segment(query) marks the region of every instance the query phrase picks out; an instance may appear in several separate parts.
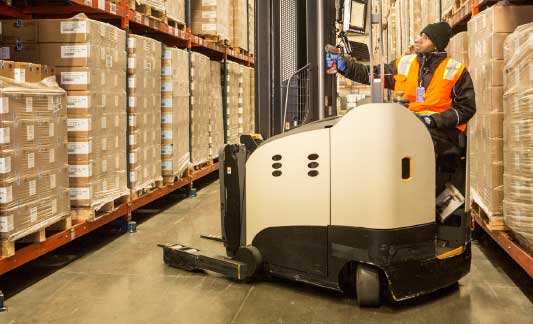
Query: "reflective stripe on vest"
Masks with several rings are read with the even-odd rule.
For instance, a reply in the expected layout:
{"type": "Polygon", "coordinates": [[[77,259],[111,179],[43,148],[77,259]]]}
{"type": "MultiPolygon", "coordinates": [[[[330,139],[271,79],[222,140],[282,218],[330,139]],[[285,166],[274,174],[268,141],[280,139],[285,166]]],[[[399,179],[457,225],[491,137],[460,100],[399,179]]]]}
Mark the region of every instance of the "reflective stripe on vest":
{"type": "Polygon", "coordinates": [[[402,57],[399,62],[397,74],[399,74],[407,76],[410,69],[412,63],[416,58],[416,54],[411,54],[413,55],[407,55],[402,57]]]}
{"type": "Polygon", "coordinates": [[[453,80],[455,76],[458,72],[460,69],[462,65],[461,63],[452,59],[449,59],[444,73],[443,78],[447,80],[453,80]]]}

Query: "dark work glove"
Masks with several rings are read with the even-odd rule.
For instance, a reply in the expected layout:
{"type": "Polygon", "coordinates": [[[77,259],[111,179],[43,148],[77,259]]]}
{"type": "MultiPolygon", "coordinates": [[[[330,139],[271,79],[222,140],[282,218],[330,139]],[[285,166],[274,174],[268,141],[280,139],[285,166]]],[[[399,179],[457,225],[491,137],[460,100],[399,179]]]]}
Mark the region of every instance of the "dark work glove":
{"type": "Polygon", "coordinates": [[[437,125],[436,124],[435,120],[429,115],[417,115],[418,118],[425,124],[427,128],[436,128],[437,125]]]}

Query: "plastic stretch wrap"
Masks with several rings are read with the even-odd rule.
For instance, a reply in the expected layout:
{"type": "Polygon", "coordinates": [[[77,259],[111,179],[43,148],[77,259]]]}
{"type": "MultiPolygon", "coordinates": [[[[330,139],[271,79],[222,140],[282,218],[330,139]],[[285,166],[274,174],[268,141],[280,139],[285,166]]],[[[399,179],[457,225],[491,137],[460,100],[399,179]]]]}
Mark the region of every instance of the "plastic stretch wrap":
{"type": "Polygon", "coordinates": [[[504,149],[504,219],[506,224],[525,247],[533,252],[533,137],[533,23],[519,26],[514,33],[510,34],[505,41],[504,51],[505,63],[504,88],[504,114],[505,118],[504,127],[505,136],[504,149]]]}
{"type": "Polygon", "coordinates": [[[206,56],[196,53],[191,53],[191,59],[192,63],[191,74],[192,81],[191,86],[191,114],[192,118],[191,122],[192,146],[192,162],[195,166],[201,164],[209,160],[209,115],[212,95],[211,86],[215,86],[215,83],[221,83],[211,76],[211,68],[210,59],[206,56]]]}
{"type": "Polygon", "coordinates": [[[222,99],[222,81],[221,77],[222,67],[220,63],[215,61],[211,61],[211,85],[209,117],[209,158],[217,158],[220,150],[224,145],[224,133],[222,99]]]}
{"type": "Polygon", "coordinates": [[[162,172],[163,176],[173,178],[180,175],[188,168],[190,163],[189,140],[189,73],[188,74],[189,55],[186,51],[174,48],[164,46],[162,51],[161,86],[161,129],[161,146],[162,172]]]}
{"type": "Polygon", "coordinates": [[[231,45],[248,51],[248,31],[249,33],[248,24],[248,7],[247,0],[232,0],[232,36],[231,45]]]}
{"type": "Polygon", "coordinates": [[[185,0],[167,0],[165,1],[167,17],[171,18],[171,19],[179,21],[183,23],[185,22],[185,0]]]}
{"type": "Polygon", "coordinates": [[[232,20],[232,0],[191,0],[190,4],[191,8],[191,16],[192,24],[191,29],[193,34],[198,35],[205,35],[216,36],[220,38],[220,40],[230,40],[232,32],[231,24],[232,20]]]}
{"type": "Polygon", "coordinates": [[[67,142],[65,93],[52,78],[48,78],[39,83],[19,83],[11,79],[0,77],[0,238],[4,240],[15,240],[32,233],[56,222],[70,213],[68,194],[67,156],[66,151],[67,142]]]}
{"type": "Polygon", "coordinates": [[[161,43],[153,39],[135,35],[129,35],[128,42],[128,87],[129,91],[128,104],[128,168],[130,189],[134,191],[151,187],[158,181],[162,181],[161,158],[161,54],[161,43]]]}
{"type": "Polygon", "coordinates": [[[227,65],[226,87],[227,95],[227,105],[226,114],[227,118],[226,122],[227,132],[227,142],[231,144],[240,143],[239,135],[240,137],[239,126],[239,116],[240,112],[239,107],[239,95],[241,83],[240,80],[242,75],[239,64],[232,62],[228,62],[227,65]]]}

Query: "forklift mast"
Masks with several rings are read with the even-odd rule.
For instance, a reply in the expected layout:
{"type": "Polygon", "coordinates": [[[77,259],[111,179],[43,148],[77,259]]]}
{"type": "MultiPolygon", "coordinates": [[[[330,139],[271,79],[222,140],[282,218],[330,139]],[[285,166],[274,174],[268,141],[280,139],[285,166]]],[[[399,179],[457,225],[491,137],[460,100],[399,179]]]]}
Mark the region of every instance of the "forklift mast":
{"type": "Polygon", "coordinates": [[[255,40],[256,116],[256,132],[262,135],[264,139],[281,133],[285,130],[313,121],[336,115],[336,77],[325,73],[324,49],[327,44],[336,44],[336,18],[339,0],[255,0],[255,40]]]}

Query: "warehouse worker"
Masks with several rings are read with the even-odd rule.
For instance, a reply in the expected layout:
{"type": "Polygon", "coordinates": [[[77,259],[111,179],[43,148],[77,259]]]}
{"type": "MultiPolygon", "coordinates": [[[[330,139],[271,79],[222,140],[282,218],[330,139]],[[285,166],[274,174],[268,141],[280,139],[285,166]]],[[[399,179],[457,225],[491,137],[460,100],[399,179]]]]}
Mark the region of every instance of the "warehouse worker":
{"type": "MultiPolygon", "coordinates": [[[[464,132],[468,121],[472,118],[476,111],[474,87],[469,73],[463,64],[448,57],[445,49],[451,37],[451,27],[446,21],[427,25],[421,32],[415,43],[416,54],[403,56],[393,62],[384,65],[385,75],[384,83],[385,88],[394,90],[394,98],[401,96],[409,101],[409,109],[415,113],[427,127],[432,137],[437,155],[462,152],[464,148],[464,132]]],[[[329,54],[326,58],[328,68],[333,66],[336,60],[337,71],[347,78],[360,83],[369,84],[369,67],[355,62],[351,57],[329,54]]],[[[379,75],[379,66],[374,66],[374,72],[379,75]]]]}

